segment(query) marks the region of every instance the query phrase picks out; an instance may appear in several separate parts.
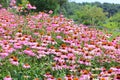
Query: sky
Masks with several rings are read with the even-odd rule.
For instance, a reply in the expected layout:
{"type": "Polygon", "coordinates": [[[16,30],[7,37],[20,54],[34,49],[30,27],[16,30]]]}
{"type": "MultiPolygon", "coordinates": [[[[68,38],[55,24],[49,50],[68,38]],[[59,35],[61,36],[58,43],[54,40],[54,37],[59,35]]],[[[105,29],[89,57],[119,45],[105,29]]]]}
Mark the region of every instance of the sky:
{"type": "Polygon", "coordinates": [[[109,3],[113,3],[117,4],[115,3],[120,4],[120,0],[70,0],[68,1],[73,1],[78,3],[87,2],[99,2],[104,3],[105,2],[109,3]]]}

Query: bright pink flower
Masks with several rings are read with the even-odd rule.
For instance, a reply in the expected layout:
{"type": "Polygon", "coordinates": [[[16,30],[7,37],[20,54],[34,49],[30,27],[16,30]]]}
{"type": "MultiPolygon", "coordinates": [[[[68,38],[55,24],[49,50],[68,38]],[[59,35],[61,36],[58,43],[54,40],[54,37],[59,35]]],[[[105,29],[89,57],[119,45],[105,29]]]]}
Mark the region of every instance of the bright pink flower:
{"type": "Polygon", "coordinates": [[[43,76],[47,78],[49,78],[53,76],[48,72],[43,76]]]}
{"type": "Polygon", "coordinates": [[[13,79],[9,76],[7,76],[2,80],[11,80],[13,79]]]}
{"type": "Polygon", "coordinates": [[[59,39],[63,38],[60,36],[55,37],[58,39],[59,39]]]}
{"type": "Polygon", "coordinates": [[[18,58],[14,56],[9,59],[10,63],[16,66],[18,66],[19,65],[18,58]]]}
{"type": "Polygon", "coordinates": [[[32,4],[28,4],[26,5],[29,10],[32,9],[36,9],[36,7],[31,5],[32,4]]]}
{"type": "Polygon", "coordinates": [[[46,30],[49,31],[47,32],[52,31],[52,27],[47,27],[46,30]]]}
{"type": "Polygon", "coordinates": [[[19,62],[17,61],[11,61],[10,63],[17,66],[19,65],[19,62]]]}
{"type": "Polygon", "coordinates": [[[22,47],[23,46],[19,43],[15,43],[14,46],[15,49],[21,49],[22,47]]]}
{"type": "Polygon", "coordinates": [[[26,49],[28,50],[24,50],[23,52],[28,55],[31,56],[35,56],[35,52],[34,54],[33,51],[29,49],[30,50],[26,49]]]}

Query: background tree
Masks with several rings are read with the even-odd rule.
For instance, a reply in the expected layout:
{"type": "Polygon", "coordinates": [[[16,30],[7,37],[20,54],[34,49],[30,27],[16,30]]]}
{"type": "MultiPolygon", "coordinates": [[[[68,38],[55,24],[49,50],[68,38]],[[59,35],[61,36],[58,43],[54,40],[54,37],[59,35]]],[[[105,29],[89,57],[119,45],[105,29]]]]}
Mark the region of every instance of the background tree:
{"type": "Polygon", "coordinates": [[[117,29],[115,28],[120,29],[120,12],[117,13],[109,18],[106,23],[107,24],[103,24],[103,26],[104,26],[111,29],[117,29]]]}
{"type": "Polygon", "coordinates": [[[106,13],[104,13],[102,8],[99,7],[86,5],[87,6],[82,6],[80,10],[79,11],[77,10],[74,15],[73,18],[79,22],[87,25],[99,25],[103,23],[104,23],[104,22],[106,18],[106,13]]]}
{"type": "Polygon", "coordinates": [[[70,16],[74,15],[75,11],[79,10],[81,6],[77,3],[73,2],[67,2],[63,5],[62,5],[61,9],[62,7],[62,12],[66,17],[71,18],[73,18],[70,16]]]}

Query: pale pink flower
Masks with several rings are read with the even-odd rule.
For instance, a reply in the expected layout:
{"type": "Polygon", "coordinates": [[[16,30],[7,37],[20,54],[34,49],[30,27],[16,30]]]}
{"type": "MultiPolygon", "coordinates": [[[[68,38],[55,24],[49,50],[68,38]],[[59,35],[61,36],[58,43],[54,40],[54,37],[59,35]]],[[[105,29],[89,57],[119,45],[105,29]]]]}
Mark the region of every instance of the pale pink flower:
{"type": "Polygon", "coordinates": [[[26,63],[26,64],[23,65],[23,68],[30,68],[30,65],[26,63]]]}
{"type": "Polygon", "coordinates": [[[5,52],[1,52],[3,53],[0,53],[0,57],[3,58],[7,57],[9,54],[5,52]]]}
{"type": "Polygon", "coordinates": [[[2,5],[0,3],[0,8],[2,8],[2,5]]]}
{"type": "Polygon", "coordinates": [[[29,10],[32,9],[36,9],[36,7],[31,5],[32,4],[28,4],[26,5],[29,10]]]}
{"type": "Polygon", "coordinates": [[[48,72],[43,76],[47,78],[49,78],[53,76],[48,72]]]}
{"type": "Polygon", "coordinates": [[[10,63],[17,66],[19,65],[19,62],[17,61],[11,61],[10,63]]]}
{"type": "Polygon", "coordinates": [[[49,14],[52,14],[54,12],[51,10],[50,9],[49,14]]]}
{"type": "Polygon", "coordinates": [[[16,6],[16,0],[10,0],[10,6],[12,7],[16,6]]]}

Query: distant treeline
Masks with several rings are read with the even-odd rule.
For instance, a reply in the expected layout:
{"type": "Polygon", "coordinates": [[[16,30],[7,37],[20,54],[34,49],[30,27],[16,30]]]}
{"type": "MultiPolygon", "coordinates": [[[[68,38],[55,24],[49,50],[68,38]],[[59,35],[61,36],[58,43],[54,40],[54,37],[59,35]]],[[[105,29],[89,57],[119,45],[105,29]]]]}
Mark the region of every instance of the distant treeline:
{"type": "Polygon", "coordinates": [[[103,9],[103,11],[108,13],[107,16],[110,17],[114,15],[116,13],[120,11],[120,4],[116,4],[106,3],[95,2],[91,3],[86,3],[88,2],[83,3],[69,2],[65,3],[62,7],[64,8],[62,9],[66,9],[63,11],[66,11],[67,15],[71,15],[75,13],[74,12],[75,10],[79,10],[81,7],[82,6],[86,6],[87,5],[91,6],[95,6],[99,7],[103,9]]]}
{"type": "Polygon", "coordinates": [[[88,25],[98,26],[102,26],[113,29],[120,28],[120,4],[103,3],[98,2],[90,3],[81,3],[71,2],[67,2],[63,4],[61,8],[63,9],[61,10],[64,15],[69,18],[74,19],[74,21],[76,21],[78,23],[82,23],[88,25]]]}

